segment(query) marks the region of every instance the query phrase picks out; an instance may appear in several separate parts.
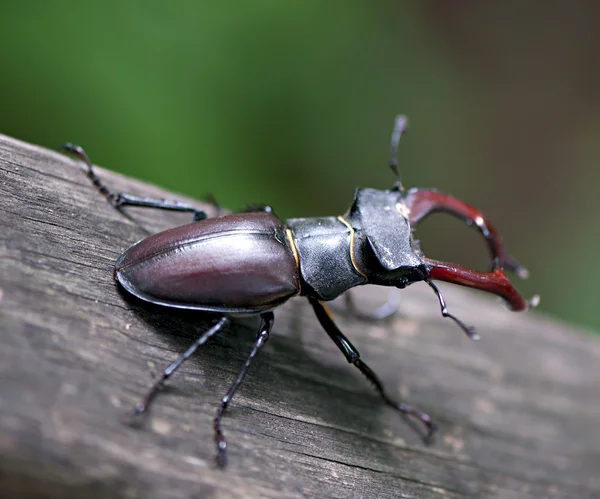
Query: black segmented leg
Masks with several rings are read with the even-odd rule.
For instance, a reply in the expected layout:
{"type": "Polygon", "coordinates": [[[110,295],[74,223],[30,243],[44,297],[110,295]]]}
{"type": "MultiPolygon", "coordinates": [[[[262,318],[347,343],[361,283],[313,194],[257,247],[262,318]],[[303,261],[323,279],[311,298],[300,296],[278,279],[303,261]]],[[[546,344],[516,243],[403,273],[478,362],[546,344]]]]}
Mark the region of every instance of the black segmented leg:
{"type": "Polygon", "coordinates": [[[240,212],[244,213],[261,212],[269,213],[273,213],[273,210],[271,206],[261,203],[255,203],[247,205],[240,212]]]}
{"type": "Polygon", "coordinates": [[[128,194],[120,193],[115,192],[108,188],[97,175],[90,160],[82,147],[68,143],[62,146],[63,150],[72,154],[85,163],[86,167],[87,175],[99,192],[105,196],[114,207],[118,208],[128,206],[145,207],[164,210],[180,212],[191,212],[194,216],[195,221],[207,219],[207,216],[205,212],[189,205],[175,201],[158,200],[151,198],[133,196],[128,194]]]}
{"type": "Polygon", "coordinates": [[[436,430],[436,427],[428,415],[402,402],[395,401],[388,396],[381,381],[371,368],[361,360],[359,352],[339,329],[335,323],[326,306],[318,300],[314,298],[308,298],[314,310],[321,325],[336,345],[342,352],[348,361],[356,366],[360,371],[374,386],[386,404],[402,413],[404,416],[412,416],[421,422],[426,427],[426,440],[430,439],[436,430]]]}
{"type": "Polygon", "coordinates": [[[274,322],[274,314],[271,312],[261,314],[261,325],[255,342],[240,372],[226,394],[222,399],[213,423],[215,434],[215,441],[217,449],[216,462],[221,467],[225,467],[227,459],[227,444],[221,428],[221,421],[224,413],[236,392],[244,380],[252,361],[267,341],[274,322]]]}
{"type": "Polygon", "coordinates": [[[182,355],[173,362],[164,370],[162,375],[152,386],[145,397],[136,404],[133,411],[134,417],[139,415],[146,411],[158,392],[164,384],[170,377],[190,356],[194,354],[197,349],[218,332],[228,323],[229,319],[223,315],[213,326],[202,334],[182,355]]]}

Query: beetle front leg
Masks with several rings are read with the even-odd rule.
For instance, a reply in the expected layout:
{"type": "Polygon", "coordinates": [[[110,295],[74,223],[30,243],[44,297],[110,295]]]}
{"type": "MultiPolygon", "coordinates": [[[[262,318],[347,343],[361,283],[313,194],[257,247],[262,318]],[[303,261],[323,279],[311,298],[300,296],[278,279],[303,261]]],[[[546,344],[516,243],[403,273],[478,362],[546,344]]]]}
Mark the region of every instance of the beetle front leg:
{"type": "Polygon", "coordinates": [[[221,428],[221,421],[224,413],[236,392],[244,380],[252,361],[267,341],[274,322],[274,314],[271,312],[261,314],[261,325],[257,337],[250,353],[242,369],[224,397],[222,399],[213,423],[215,434],[215,441],[217,448],[217,453],[216,460],[219,467],[223,468],[226,464],[227,454],[226,455],[227,444],[221,428]]]}
{"type": "Polygon", "coordinates": [[[126,206],[144,207],[179,212],[190,212],[194,214],[194,220],[197,221],[207,219],[207,214],[203,211],[189,205],[175,201],[169,201],[143,197],[139,197],[127,194],[115,192],[108,188],[97,175],[90,160],[82,147],[67,143],[62,146],[63,150],[72,154],[85,163],[87,175],[100,193],[106,197],[111,204],[116,208],[120,208],[126,206]]]}
{"type": "Polygon", "coordinates": [[[360,359],[360,354],[344,334],[340,330],[335,323],[327,307],[317,299],[308,297],[312,306],[321,325],[336,345],[342,352],[348,361],[358,368],[363,375],[374,385],[379,394],[386,404],[402,413],[405,416],[411,416],[417,419],[425,426],[426,432],[425,439],[429,440],[433,435],[436,430],[436,426],[428,415],[400,401],[396,401],[389,397],[385,390],[382,382],[370,367],[360,359]]]}

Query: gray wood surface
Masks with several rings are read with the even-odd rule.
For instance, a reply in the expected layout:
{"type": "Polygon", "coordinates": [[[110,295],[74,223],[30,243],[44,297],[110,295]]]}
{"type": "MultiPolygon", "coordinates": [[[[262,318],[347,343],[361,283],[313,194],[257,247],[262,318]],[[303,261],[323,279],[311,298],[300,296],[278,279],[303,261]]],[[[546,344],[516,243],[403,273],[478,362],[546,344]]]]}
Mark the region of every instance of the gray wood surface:
{"type": "MultiPolygon", "coordinates": [[[[207,325],[207,316],[147,307],[123,295],[112,280],[113,263],[121,251],[150,232],[189,221],[189,216],[137,209],[119,213],[91,186],[78,161],[0,135],[0,497],[138,497],[313,498],[482,497],[491,498],[600,497],[600,339],[534,313],[511,313],[496,299],[447,285],[443,287],[450,310],[478,328],[483,340],[471,343],[455,325],[441,318],[435,296],[426,286],[416,285],[401,293],[401,315],[383,323],[365,323],[344,314],[342,303],[336,309],[336,320],[393,393],[429,413],[441,427],[434,445],[425,446],[403,419],[381,403],[369,384],[346,361],[322,331],[305,300],[295,298],[276,312],[275,330],[223,421],[229,444],[229,467],[224,471],[215,468],[212,422],[217,403],[245,360],[259,322],[254,318],[243,319],[208,343],[170,382],[139,429],[125,424],[126,416],[159,370],[178,355],[207,325]]],[[[105,182],[125,192],[173,199],[174,195],[100,169],[105,182]]],[[[357,291],[359,305],[366,308],[385,301],[387,289],[366,287],[357,291]]],[[[210,191],[210,186],[201,185],[198,194],[210,191]]]]}

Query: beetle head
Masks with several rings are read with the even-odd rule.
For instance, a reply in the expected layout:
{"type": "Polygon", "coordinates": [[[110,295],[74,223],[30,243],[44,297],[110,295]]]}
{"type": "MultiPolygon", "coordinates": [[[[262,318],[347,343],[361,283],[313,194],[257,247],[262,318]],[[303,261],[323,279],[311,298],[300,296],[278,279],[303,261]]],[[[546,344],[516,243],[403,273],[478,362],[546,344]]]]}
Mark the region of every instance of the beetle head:
{"type": "Polygon", "coordinates": [[[457,216],[468,225],[476,228],[485,239],[491,256],[491,267],[489,272],[480,272],[455,264],[433,260],[422,255],[411,234],[412,245],[427,268],[427,273],[424,279],[438,295],[443,315],[454,319],[472,338],[475,334],[461,322],[447,312],[441,293],[431,281],[440,280],[474,288],[499,295],[506,301],[512,310],[524,310],[539,303],[539,297],[535,296],[529,300],[524,300],[505,276],[504,269],[514,271],[520,278],[527,278],[528,271],[506,253],[500,236],[489,220],[477,209],[453,197],[428,189],[412,189],[405,193],[401,182],[396,159],[398,144],[401,134],[407,129],[407,118],[399,115],[395,121],[391,142],[390,167],[398,179],[390,192],[397,191],[400,195],[396,208],[407,220],[412,232],[422,219],[433,212],[445,212],[457,216]]]}

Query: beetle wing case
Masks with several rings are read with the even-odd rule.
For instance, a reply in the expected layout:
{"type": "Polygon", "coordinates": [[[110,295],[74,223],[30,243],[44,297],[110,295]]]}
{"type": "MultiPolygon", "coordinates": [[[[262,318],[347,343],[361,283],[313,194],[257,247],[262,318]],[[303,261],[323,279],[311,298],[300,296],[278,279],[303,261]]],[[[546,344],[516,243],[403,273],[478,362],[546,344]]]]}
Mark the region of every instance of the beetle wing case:
{"type": "Polygon", "coordinates": [[[299,292],[300,288],[298,271],[295,259],[285,237],[285,227],[277,217],[269,213],[243,213],[209,219],[170,229],[144,239],[127,249],[119,258],[116,265],[116,278],[126,290],[142,300],[157,304],[180,308],[229,313],[257,313],[272,309],[299,292]]]}

